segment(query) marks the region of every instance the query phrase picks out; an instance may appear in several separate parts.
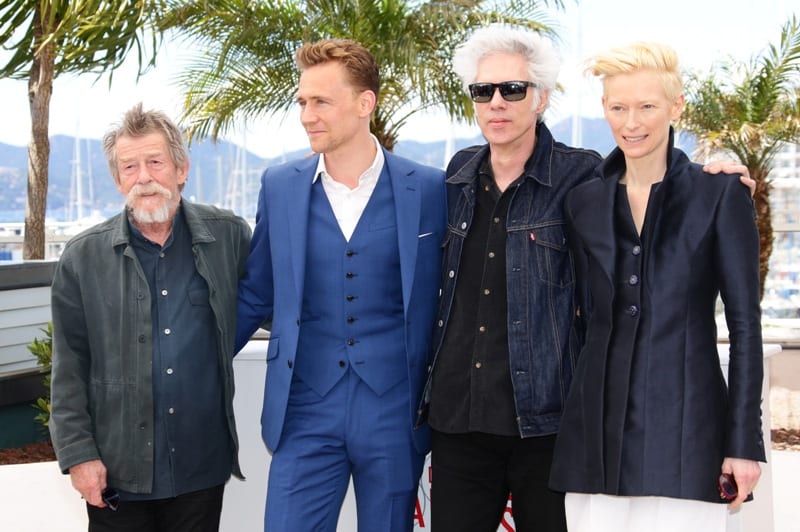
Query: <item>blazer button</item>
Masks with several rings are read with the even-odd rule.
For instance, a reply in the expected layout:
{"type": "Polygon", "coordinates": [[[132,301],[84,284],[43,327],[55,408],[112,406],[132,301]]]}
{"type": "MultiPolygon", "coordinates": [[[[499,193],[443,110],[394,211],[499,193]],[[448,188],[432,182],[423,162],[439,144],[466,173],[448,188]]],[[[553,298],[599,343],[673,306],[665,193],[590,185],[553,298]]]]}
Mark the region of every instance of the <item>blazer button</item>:
{"type": "Polygon", "coordinates": [[[631,286],[633,286],[637,285],[639,281],[639,277],[635,274],[630,276],[628,281],[631,286]]]}
{"type": "Polygon", "coordinates": [[[350,346],[353,346],[356,342],[356,340],[352,338],[351,338],[347,340],[347,344],[350,346]]]}
{"type": "Polygon", "coordinates": [[[349,323],[353,323],[355,320],[356,319],[352,316],[348,316],[346,320],[348,324],[349,323]]]}
{"type": "Polygon", "coordinates": [[[640,255],[642,250],[640,245],[634,245],[632,249],[632,253],[635,257],[636,256],[640,255]]]}
{"type": "Polygon", "coordinates": [[[638,307],[636,305],[632,305],[628,307],[628,312],[631,317],[634,317],[638,315],[639,311],[638,307]]]}
{"type": "Polygon", "coordinates": [[[342,368],[346,366],[346,365],[345,361],[341,360],[340,360],[338,364],[339,364],[339,367],[343,367],[342,368]]]}
{"type": "Polygon", "coordinates": [[[347,301],[353,301],[355,298],[355,296],[351,295],[347,295],[346,297],[347,301]]]}
{"type": "Polygon", "coordinates": [[[351,272],[347,272],[346,274],[346,278],[348,279],[352,279],[354,276],[355,275],[351,272]]]}

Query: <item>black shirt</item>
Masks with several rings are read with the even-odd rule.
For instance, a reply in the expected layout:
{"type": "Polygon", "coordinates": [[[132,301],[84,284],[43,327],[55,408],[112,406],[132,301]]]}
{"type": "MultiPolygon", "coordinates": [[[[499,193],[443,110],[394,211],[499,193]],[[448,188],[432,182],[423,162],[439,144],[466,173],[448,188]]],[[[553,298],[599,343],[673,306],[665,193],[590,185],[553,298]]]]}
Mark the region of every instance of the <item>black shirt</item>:
{"type": "Polygon", "coordinates": [[[516,179],[502,194],[495,184],[488,155],[480,167],[475,209],[471,226],[465,238],[460,259],[451,316],[446,329],[433,376],[429,421],[431,427],[441,432],[452,433],[480,432],[504,436],[518,436],[519,432],[510,372],[507,320],[506,252],[506,220],[511,200],[522,179],[516,179]]]}
{"type": "Polygon", "coordinates": [[[215,319],[209,303],[209,292],[207,284],[195,267],[191,233],[180,208],[174,218],[172,232],[163,246],[147,240],[133,224],[129,224],[131,241],[150,290],[153,341],[154,465],[153,488],[150,494],[120,493],[123,500],[147,500],[167,498],[223,484],[230,476],[233,455],[227,424],[217,349],[215,319]]]}

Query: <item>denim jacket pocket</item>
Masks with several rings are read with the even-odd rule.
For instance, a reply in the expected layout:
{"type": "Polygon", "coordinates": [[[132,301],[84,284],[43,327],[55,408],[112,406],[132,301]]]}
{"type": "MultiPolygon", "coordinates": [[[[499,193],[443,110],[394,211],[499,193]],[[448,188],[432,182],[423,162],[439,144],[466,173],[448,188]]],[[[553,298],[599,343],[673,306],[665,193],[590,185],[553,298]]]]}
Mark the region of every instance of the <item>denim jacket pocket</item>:
{"type": "Polygon", "coordinates": [[[531,231],[531,242],[535,247],[538,275],[540,280],[554,286],[561,287],[571,286],[575,281],[572,261],[567,243],[564,223],[559,223],[535,228],[531,231]]]}

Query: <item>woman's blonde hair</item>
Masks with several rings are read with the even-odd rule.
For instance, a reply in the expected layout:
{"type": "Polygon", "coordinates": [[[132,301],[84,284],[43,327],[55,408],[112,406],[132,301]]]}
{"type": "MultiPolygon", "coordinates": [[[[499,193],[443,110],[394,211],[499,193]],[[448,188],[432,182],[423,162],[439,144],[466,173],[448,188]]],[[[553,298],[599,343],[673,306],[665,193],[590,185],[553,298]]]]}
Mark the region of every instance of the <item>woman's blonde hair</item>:
{"type": "Polygon", "coordinates": [[[667,97],[671,102],[675,100],[683,93],[683,82],[679,67],[678,55],[673,48],[664,44],[652,42],[636,42],[625,46],[614,48],[590,57],[586,63],[585,72],[601,78],[604,83],[604,97],[605,95],[605,80],[620,74],[628,74],[646,70],[656,72],[660,78],[667,97]]]}

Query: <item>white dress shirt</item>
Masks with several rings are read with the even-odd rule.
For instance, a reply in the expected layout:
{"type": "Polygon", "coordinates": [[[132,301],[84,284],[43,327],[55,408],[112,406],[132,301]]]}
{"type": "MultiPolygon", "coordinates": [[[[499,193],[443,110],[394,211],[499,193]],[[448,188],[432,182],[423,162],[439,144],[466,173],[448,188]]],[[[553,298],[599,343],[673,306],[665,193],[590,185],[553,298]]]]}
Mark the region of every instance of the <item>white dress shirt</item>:
{"type": "Polygon", "coordinates": [[[372,164],[363,173],[359,178],[358,185],[352,190],[345,185],[334,180],[326,170],[324,154],[320,155],[313,183],[321,176],[322,185],[339,226],[346,240],[349,241],[367,204],[376,185],[384,164],[384,154],[376,137],[371,136],[376,144],[376,155],[372,164]]]}

